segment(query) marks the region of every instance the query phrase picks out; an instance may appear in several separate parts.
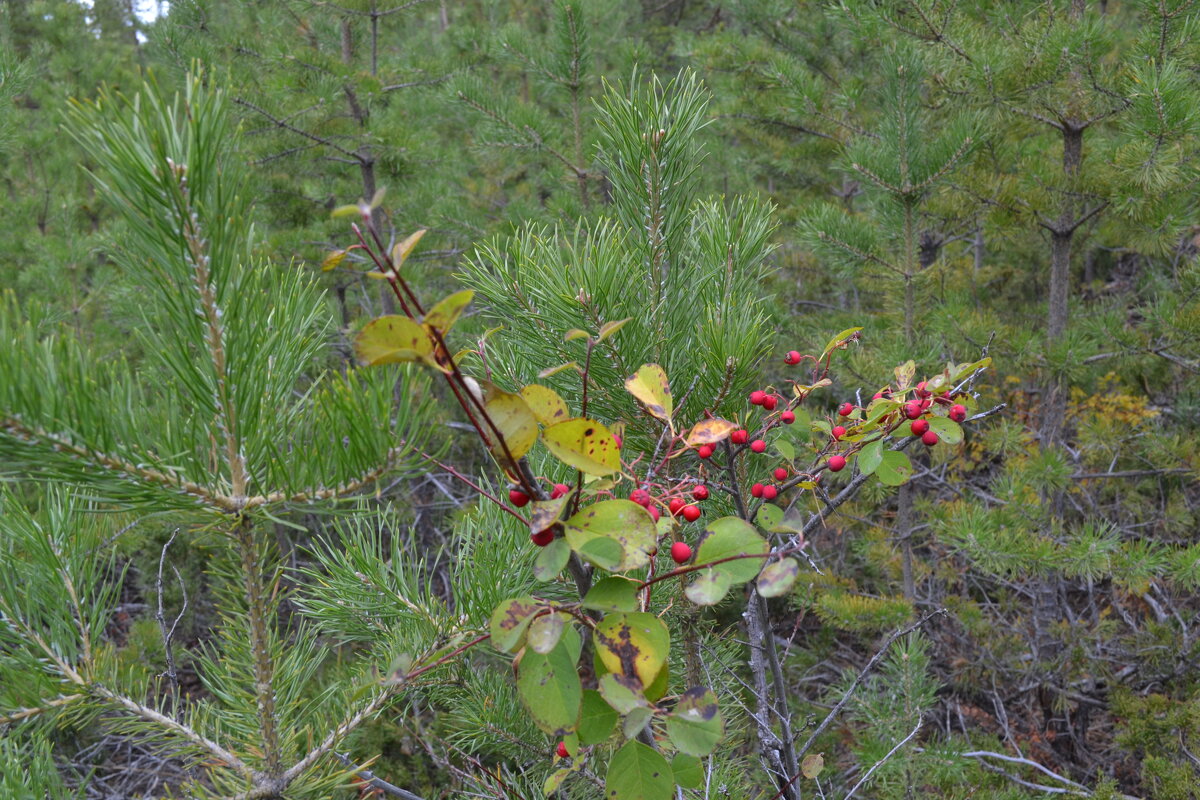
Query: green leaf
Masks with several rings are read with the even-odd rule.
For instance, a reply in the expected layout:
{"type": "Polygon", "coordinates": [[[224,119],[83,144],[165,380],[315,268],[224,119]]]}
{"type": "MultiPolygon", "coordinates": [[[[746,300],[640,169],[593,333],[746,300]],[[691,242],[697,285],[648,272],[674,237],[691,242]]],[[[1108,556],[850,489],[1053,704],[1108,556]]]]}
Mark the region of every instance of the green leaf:
{"type": "Polygon", "coordinates": [[[650,747],[638,741],[628,741],[611,759],[606,777],[604,796],[606,800],[672,800],[675,786],[671,767],[662,755],[650,747]]]}
{"type": "Polygon", "coordinates": [[[608,612],[612,611],[627,612],[637,611],[639,607],[637,592],[640,584],[636,581],[627,578],[616,576],[611,576],[603,579],[594,584],[583,599],[582,604],[584,608],[608,612]]]}
{"type": "Polygon", "coordinates": [[[633,739],[637,737],[649,722],[655,713],[650,708],[645,707],[634,709],[626,715],[622,725],[622,733],[626,739],[633,739]]]}
{"type": "MultiPolygon", "coordinates": [[[[756,531],[753,526],[737,517],[727,516],[714,521],[704,528],[694,563],[702,564],[733,556],[747,554],[766,554],[770,546],[756,531]]],[[[727,575],[732,583],[743,583],[757,576],[762,566],[762,559],[748,558],[725,562],[713,568],[727,575]]]]}
{"type": "Polygon", "coordinates": [[[845,346],[845,340],[864,329],[861,327],[855,327],[844,330],[831,339],[824,349],[819,361],[824,361],[834,350],[840,346],[845,346]]]}
{"type": "Polygon", "coordinates": [[[796,456],[795,448],[789,440],[780,438],[773,441],[772,444],[774,448],[786,461],[791,462],[795,460],[796,456]]]}
{"type": "Polygon", "coordinates": [[[860,471],[864,474],[869,475],[874,473],[882,461],[883,455],[883,444],[882,440],[876,440],[865,445],[859,452],[857,461],[860,471]]]}
{"type": "Polygon", "coordinates": [[[530,596],[524,596],[502,602],[494,611],[490,621],[491,644],[502,652],[513,652],[518,648],[533,617],[543,606],[530,596]]]}
{"type": "Polygon", "coordinates": [[[610,672],[636,676],[644,687],[651,684],[669,655],[670,635],[665,623],[654,614],[643,612],[624,613],[619,612],[606,615],[595,627],[593,633],[597,653],[603,664],[610,672]]]}
{"type": "Polygon", "coordinates": [[[794,583],[799,571],[799,564],[795,559],[789,558],[767,564],[758,577],[757,586],[759,594],[764,597],[776,597],[786,594],[791,588],[794,583]]]}
{"type": "Polygon", "coordinates": [[[576,664],[581,643],[579,634],[573,626],[565,628],[556,646],[547,654],[540,654],[527,649],[520,661],[517,682],[518,693],[536,725],[551,736],[561,737],[575,730],[579,717],[582,698],[582,687],[576,664]]]}
{"type": "Polygon", "coordinates": [[[543,582],[552,581],[559,575],[569,560],[571,552],[570,544],[563,538],[556,538],[540,550],[534,564],[533,571],[536,579],[543,582]]]}
{"type": "Polygon", "coordinates": [[[450,330],[474,297],[474,292],[470,290],[463,290],[452,294],[442,299],[426,312],[424,322],[426,326],[438,328],[444,333],[450,330]]]}
{"type": "Polygon", "coordinates": [[[989,367],[992,361],[991,357],[986,357],[975,362],[958,366],[950,382],[956,385],[963,380],[979,369],[989,367]]]}
{"type": "Polygon", "coordinates": [[[884,485],[898,486],[908,481],[911,477],[913,470],[911,462],[907,455],[900,451],[887,450],[883,452],[880,464],[876,467],[875,474],[884,485]]]}
{"type": "Polygon", "coordinates": [[[706,687],[692,687],[683,694],[666,722],[666,730],[673,744],[682,752],[696,756],[705,756],[711,754],[724,735],[723,721],[715,694],[706,687]]]}
{"type": "Polygon", "coordinates": [[[583,508],[564,523],[567,541],[583,557],[588,558],[590,553],[601,561],[590,560],[605,569],[624,571],[649,565],[650,553],[657,547],[657,530],[653,519],[644,507],[625,499],[614,499],[597,502],[583,508]],[[612,548],[596,542],[597,539],[609,540],[618,546],[619,556],[616,564],[612,563],[612,548]]]}
{"type": "Polygon", "coordinates": [[[551,612],[534,618],[528,628],[526,635],[527,646],[536,653],[545,655],[551,652],[557,645],[566,627],[565,615],[555,612],[551,612]]]}
{"type": "Polygon", "coordinates": [[[543,440],[554,456],[568,465],[591,475],[604,476],[620,470],[619,449],[610,431],[602,423],[584,418],[576,418],[548,426],[543,433],[543,440]]]}
{"type": "Polygon", "coordinates": [[[604,700],[621,715],[630,713],[633,709],[646,706],[648,702],[644,694],[643,685],[637,677],[623,675],[607,672],[598,679],[598,689],[604,700]]]}
{"type": "Polygon", "coordinates": [[[626,379],[625,384],[626,389],[645,406],[648,413],[664,422],[670,422],[673,411],[673,399],[666,373],[659,364],[644,364],[631,376],[626,379]]]}
{"type": "Polygon", "coordinates": [[[553,389],[537,384],[529,384],[521,389],[520,393],[530,409],[540,423],[545,426],[553,425],[569,418],[569,410],[567,404],[553,389]]]}
{"type": "Polygon", "coordinates": [[[703,785],[705,776],[702,762],[698,757],[683,753],[677,753],[671,761],[671,766],[675,782],[679,786],[686,789],[698,789],[703,785]]]}
{"type": "Polygon", "coordinates": [[[732,584],[729,574],[716,568],[710,568],[696,572],[697,577],[685,588],[685,596],[698,606],[709,606],[717,604],[725,596],[732,584]]]}
{"type": "Polygon", "coordinates": [[[935,416],[928,418],[930,429],[937,434],[941,442],[948,444],[957,444],[962,442],[963,438],[963,431],[961,425],[946,417],[935,416]]]}
{"type": "Polygon", "coordinates": [[[761,528],[769,532],[778,532],[777,526],[782,523],[784,512],[780,507],[770,503],[763,503],[756,514],[755,519],[755,523],[761,528]]]}
{"type": "Polygon", "coordinates": [[[599,744],[607,740],[612,734],[615,729],[618,719],[618,714],[597,690],[588,689],[583,691],[583,696],[580,717],[577,733],[581,744],[589,746],[599,744]]]}

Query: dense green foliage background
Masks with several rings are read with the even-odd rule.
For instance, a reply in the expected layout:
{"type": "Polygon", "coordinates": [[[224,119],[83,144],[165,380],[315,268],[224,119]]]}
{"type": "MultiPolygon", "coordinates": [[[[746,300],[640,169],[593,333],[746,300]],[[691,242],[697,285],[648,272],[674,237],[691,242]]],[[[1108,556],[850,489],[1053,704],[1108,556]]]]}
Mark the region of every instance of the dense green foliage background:
{"type": "MultiPolygon", "coordinates": [[[[901,491],[871,484],[809,539],[814,568],[772,612],[796,722],[821,718],[889,632],[938,608],[950,611],[901,644],[820,743],[828,769],[804,793],[841,798],[921,720],[920,733],[857,797],[1035,798],[1054,793],[1192,800],[1200,796],[1200,493],[1196,489],[1200,414],[1200,233],[1196,177],[1200,142],[1200,7],[1191,0],[1096,1],[520,0],[172,1],[154,21],[137,18],[127,0],[5,0],[0,5],[0,312],[5,534],[14,542],[79,492],[121,513],[63,512],[105,560],[113,618],[94,621],[112,677],[137,674],[145,697],[161,698],[168,662],[155,611],[177,614],[178,703],[251,703],[227,595],[239,564],[168,500],[72,487],[93,479],[25,455],[10,420],[59,385],[16,344],[52,330],[72,336],[71,359],[166,382],[179,371],[150,348],[173,314],[131,260],[170,259],[169,248],[120,253],[143,238],[103,177],[116,139],[86,107],[104,91],[134,94],[148,78],[166,95],[185,88],[189,69],[227,92],[239,132],[230,159],[246,180],[229,225],[257,268],[236,323],[254,329],[278,307],[319,326],[286,366],[303,375],[350,370],[352,332],[394,302],[360,271],[321,271],[325,256],[354,242],[333,208],[387,190],[373,218],[386,239],[429,229],[409,263],[413,283],[433,297],[465,283],[480,293],[463,342],[489,334],[490,369],[517,387],[556,362],[562,331],[628,316],[653,318],[631,359],[657,360],[728,414],[740,413],[740,397],[720,394],[784,378],[783,351],[817,352],[834,332],[863,325],[863,339],[812,412],[828,414],[851,391],[876,391],[910,357],[921,374],[989,354],[979,407],[1007,404],[957,445],[933,449],[901,491]],[[637,175],[616,158],[641,146],[620,138],[659,119],[692,121],[665,162],[670,196],[641,199],[637,175]],[[680,104],[646,120],[613,100],[672,82],[680,104]],[[628,274],[643,258],[670,271],[669,295],[649,298],[628,274]],[[649,203],[661,202],[666,232],[661,254],[638,238],[649,203]]],[[[528,584],[532,550],[520,529],[428,461],[412,461],[334,515],[287,507],[258,549],[279,571],[279,659],[296,649],[289,713],[333,716],[370,678],[352,656],[379,646],[374,626],[395,638],[380,653],[415,648],[429,632],[385,602],[373,622],[337,610],[364,572],[397,595],[475,618],[528,584]]],[[[346,752],[421,797],[539,796],[553,746],[525,717],[503,670],[462,667],[421,688],[356,732],[346,752]]],[[[44,688],[13,677],[29,667],[0,636],[0,794],[6,797],[172,797],[195,767],[102,713],[38,715],[2,726],[44,688]]],[[[487,459],[442,392],[413,377],[368,380],[360,406],[322,395],[310,417],[271,369],[257,413],[265,451],[310,443],[330,420],[386,420],[392,392],[435,453],[480,474],[487,459]]],[[[755,755],[739,606],[729,602],[687,620],[703,633],[705,669],[745,705],[697,797],[771,797],[775,790],[755,755]]],[[[162,458],[205,468],[181,422],[193,409],[156,393],[133,398],[103,384],[71,414],[113,418],[108,437],[160,443],[162,458]]],[[[386,442],[368,435],[348,446],[359,461],[282,456],[274,484],[289,492],[316,474],[348,481],[386,442]]],[[[333,771],[285,797],[353,797],[333,771]]],[[[12,589],[33,555],[9,544],[0,561],[12,589]]],[[[634,409],[617,384],[593,400],[612,419],[634,409]]],[[[579,780],[563,796],[597,796],[597,786],[579,780]]]]}

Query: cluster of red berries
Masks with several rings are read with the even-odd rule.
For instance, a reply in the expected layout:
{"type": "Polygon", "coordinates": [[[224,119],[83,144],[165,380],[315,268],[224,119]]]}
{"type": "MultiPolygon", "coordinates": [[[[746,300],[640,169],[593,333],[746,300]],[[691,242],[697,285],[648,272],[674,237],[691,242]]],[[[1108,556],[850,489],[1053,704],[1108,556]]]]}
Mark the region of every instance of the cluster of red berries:
{"type": "MultiPolygon", "coordinates": [[[[911,421],[909,428],[911,435],[919,437],[927,447],[932,447],[939,443],[940,439],[937,433],[931,429],[930,422],[922,417],[934,403],[950,405],[946,417],[957,423],[963,423],[967,417],[967,408],[961,404],[954,403],[948,389],[935,396],[927,387],[927,383],[923,380],[914,387],[914,398],[903,405],[902,409],[905,417],[911,421]]],[[[845,468],[847,461],[843,455],[835,454],[828,459],[827,466],[831,472],[838,472],[845,468]]],[[[855,412],[855,405],[849,402],[844,402],[838,407],[837,414],[845,419],[855,412]]],[[[841,425],[831,427],[831,436],[836,442],[845,436],[847,429],[841,425]]],[[[891,389],[884,389],[873,396],[873,400],[891,397],[891,389]]]]}

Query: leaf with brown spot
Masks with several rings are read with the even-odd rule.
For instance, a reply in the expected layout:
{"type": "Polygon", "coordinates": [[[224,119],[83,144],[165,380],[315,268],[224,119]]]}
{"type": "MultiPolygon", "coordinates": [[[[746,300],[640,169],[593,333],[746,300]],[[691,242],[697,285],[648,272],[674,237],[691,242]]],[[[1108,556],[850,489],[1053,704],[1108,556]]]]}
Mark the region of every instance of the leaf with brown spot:
{"type": "Polygon", "coordinates": [[[645,406],[648,413],[661,420],[670,422],[673,411],[673,399],[666,373],[660,365],[651,363],[641,366],[634,375],[627,378],[625,382],[626,389],[645,406]]]}
{"type": "Polygon", "coordinates": [[[606,562],[611,549],[598,542],[599,539],[612,541],[619,546],[619,557],[616,563],[609,566],[589,558],[603,568],[621,572],[646,566],[650,561],[649,553],[656,548],[657,528],[653,519],[644,507],[625,499],[612,499],[594,503],[583,508],[564,523],[565,535],[570,545],[586,559],[591,551],[601,553],[606,562]]]}
{"type": "Polygon", "coordinates": [[[609,672],[600,676],[598,680],[598,691],[604,699],[614,710],[623,715],[630,713],[633,709],[647,706],[648,702],[644,694],[641,682],[635,677],[621,675],[609,672]]]}
{"type": "MultiPolygon", "coordinates": [[[[538,429],[536,417],[520,395],[503,391],[493,384],[485,382],[483,401],[487,413],[503,436],[509,451],[514,459],[519,459],[529,451],[538,438],[538,429]]],[[[504,450],[498,441],[492,441],[491,452],[503,464],[506,460],[504,450]]]]}
{"type": "Polygon", "coordinates": [[[725,734],[716,694],[706,687],[698,686],[689,689],[682,694],[673,712],[666,722],[667,733],[679,751],[696,756],[706,756],[712,753],[725,734]]]}
{"type": "Polygon", "coordinates": [[[643,612],[607,614],[594,628],[593,634],[597,652],[603,664],[610,672],[638,678],[642,686],[648,686],[656,677],[669,655],[670,635],[665,623],[654,614],[643,612]]]}
{"type": "Polygon", "coordinates": [[[492,645],[502,652],[513,652],[518,649],[524,637],[525,633],[535,614],[543,607],[529,595],[503,601],[494,611],[489,626],[492,645]]]}
{"type": "Polygon", "coordinates": [[[795,559],[785,558],[779,561],[773,562],[764,567],[757,580],[757,586],[759,594],[764,597],[777,597],[785,594],[790,590],[798,575],[799,565],[795,559]]]}
{"type": "Polygon", "coordinates": [[[605,476],[620,470],[620,454],[611,432],[602,423],[582,417],[568,420],[549,426],[543,431],[543,440],[552,453],[561,461],[590,475],[605,476]]]}
{"type": "Polygon", "coordinates": [[[544,655],[527,649],[518,668],[517,683],[518,693],[535,724],[546,733],[558,739],[574,731],[578,723],[582,700],[582,686],[576,662],[580,651],[581,641],[578,631],[572,626],[566,626],[553,650],[544,655]]]}
{"type": "Polygon", "coordinates": [[[725,440],[732,432],[738,428],[738,424],[719,418],[703,420],[697,424],[688,432],[686,440],[688,445],[693,446],[708,444],[715,444],[725,440]]]}
{"type": "Polygon", "coordinates": [[[360,360],[371,366],[393,363],[421,362],[442,369],[433,356],[435,345],[424,327],[410,318],[400,315],[387,315],[375,319],[365,325],[355,339],[355,350],[360,360]]]}
{"type": "Polygon", "coordinates": [[[559,521],[564,509],[573,496],[573,492],[569,492],[565,495],[554,499],[542,501],[534,501],[529,504],[530,533],[536,533],[542,531],[559,521]]]}
{"type": "Polygon", "coordinates": [[[568,406],[558,393],[547,387],[537,384],[529,384],[521,389],[520,393],[540,423],[546,427],[566,420],[570,418],[568,406]]]}
{"type": "Polygon", "coordinates": [[[604,796],[608,800],[672,800],[675,794],[674,774],[670,765],[660,753],[647,745],[635,740],[630,740],[612,757],[606,774],[604,796]]]}

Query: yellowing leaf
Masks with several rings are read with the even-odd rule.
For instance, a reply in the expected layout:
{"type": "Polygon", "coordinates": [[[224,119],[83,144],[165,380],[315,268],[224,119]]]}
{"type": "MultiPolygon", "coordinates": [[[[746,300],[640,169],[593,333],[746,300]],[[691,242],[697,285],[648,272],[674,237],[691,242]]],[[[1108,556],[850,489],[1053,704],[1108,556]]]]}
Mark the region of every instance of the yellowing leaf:
{"type": "Polygon", "coordinates": [[[409,318],[401,315],[388,315],[370,321],[356,337],[355,347],[358,357],[368,365],[374,365],[420,361],[440,369],[433,357],[434,345],[427,332],[420,324],[409,318]]]}
{"type": "Polygon", "coordinates": [[[719,418],[715,418],[701,421],[695,425],[687,435],[687,444],[691,446],[697,446],[705,444],[716,444],[726,439],[732,432],[738,428],[738,424],[719,418]]]}
{"type": "Polygon", "coordinates": [[[644,612],[624,613],[619,612],[606,615],[594,628],[596,651],[605,667],[612,673],[638,678],[644,687],[652,683],[669,655],[670,637],[666,624],[653,614],[644,612]]]}
{"type": "MultiPolygon", "coordinates": [[[[331,212],[331,218],[337,219],[349,216],[363,215],[363,207],[358,204],[341,205],[331,212]]],[[[369,207],[367,210],[369,214],[369,207]]]]}
{"type": "Polygon", "coordinates": [[[569,410],[565,401],[552,389],[538,384],[529,384],[521,389],[520,393],[540,423],[547,426],[569,419],[569,410]]]}
{"type": "Polygon", "coordinates": [[[626,379],[625,386],[646,408],[650,414],[661,420],[669,422],[673,411],[673,399],[666,374],[662,367],[656,364],[645,364],[633,375],[626,379]]]}
{"type": "Polygon", "coordinates": [[[393,248],[391,254],[392,264],[392,268],[398,271],[407,258],[425,234],[426,229],[420,229],[409,236],[401,242],[396,244],[393,248]]]}
{"type": "Polygon", "coordinates": [[[599,329],[597,337],[597,342],[602,342],[613,335],[632,319],[631,317],[617,321],[605,322],[599,329]]]}
{"type": "Polygon", "coordinates": [[[543,431],[543,440],[552,453],[561,461],[588,474],[603,476],[620,470],[619,450],[611,432],[601,423],[585,418],[575,418],[549,426],[543,431]]]}
{"type": "Polygon", "coordinates": [[[322,271],[330,271],[337,268],[348,255],[348,251],[343,249],[331,252],[323,259],[321,267],[322,271]]]}
{"type": "Polygon", "coordinates": [[[817,777],[823,769],[824,765],[823,754],[809,754],[804,757],[801,766],[801,771],[805,778],[809,779],[813,779],[817,777]]]}
{"type": "MultiPolygon", "coordinates": [[[[538,436],[537,420],[533,413],[520,395],[503,391],[493,384],[485,383],[484,406],[487,413],[503,436],[513,459],[519,459],[531,449],[538,436]]],[[[504,449],[498,441],[491,441],[491,453],[503,464],[506,460],[504,449]]]]}
{"type": "Polygon", "coordinates": [[[544,369],[538,373],[538,378],[546,378],[570,368],[577,368],[577,362],[573,361],[556,366],[544,369]]]}
{"type": "Polygon", "coordinates": [[[427,311],[424,318],[424,323],[428,326],[438,328],[444,332],[450,330],[475,295],[472,290],[463,290],[450,295],[444,298],[427,311]]]}
{"type": "Polygon", "coordinates": [[[564,341],[568,342],[577,339],[586,338],[590,335],[586,331],[579,329],[570,329],[564,335],[564,341]]]}

